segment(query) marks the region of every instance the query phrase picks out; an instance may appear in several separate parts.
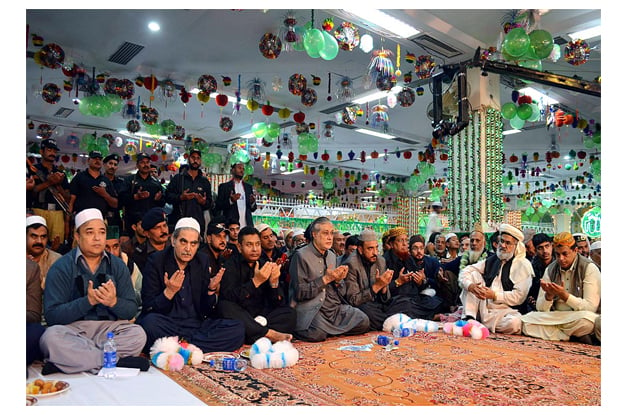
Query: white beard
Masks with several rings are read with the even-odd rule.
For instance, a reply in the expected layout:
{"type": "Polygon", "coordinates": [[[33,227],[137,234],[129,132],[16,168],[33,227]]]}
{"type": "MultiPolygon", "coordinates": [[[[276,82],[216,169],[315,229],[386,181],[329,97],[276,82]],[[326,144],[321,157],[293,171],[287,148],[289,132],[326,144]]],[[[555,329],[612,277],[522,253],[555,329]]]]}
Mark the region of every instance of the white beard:
{"type": "Polygon", "coordinates": [[[473,264],[477,262],[480,257],[482,253],[482,251],[477,251],[469,250],[468,253],[468,257],[469,263],[473,264]]]}
{"type": "Polygon", "coordinates": [[[506,253],[503,252],[499,249],[498,249],[496,254],[498,258],[502,261],[507,261],[513,258],[514,254],[514,252],[506,253]]]}

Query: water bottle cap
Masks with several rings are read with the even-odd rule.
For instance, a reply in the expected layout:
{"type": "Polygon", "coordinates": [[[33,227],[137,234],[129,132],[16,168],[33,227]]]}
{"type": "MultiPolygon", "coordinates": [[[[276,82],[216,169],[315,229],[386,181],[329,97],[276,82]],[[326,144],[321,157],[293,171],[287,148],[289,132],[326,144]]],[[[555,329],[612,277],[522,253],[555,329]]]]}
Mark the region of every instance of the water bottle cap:
{"type": "Polygon", "coordinates": [[[112,331],[107,333],[107,337],[108,339],[112,339],[114,337],[114,333],[112,331]]]}

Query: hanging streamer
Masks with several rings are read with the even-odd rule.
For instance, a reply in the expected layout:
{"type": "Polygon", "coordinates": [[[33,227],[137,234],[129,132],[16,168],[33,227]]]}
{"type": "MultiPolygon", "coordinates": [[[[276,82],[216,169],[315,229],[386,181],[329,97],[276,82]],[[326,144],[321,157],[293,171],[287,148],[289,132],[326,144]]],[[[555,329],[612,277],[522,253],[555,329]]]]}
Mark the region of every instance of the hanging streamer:
{"type": "Polygon", "coordinates": [[[401,76],[400,64],[401,58],[401,52],[400,45],[398,42],[397,46],[396,61],[396,65],[397,69],[395,73],[395,74],[397,77],[401,76]]]}
{"type": "Polygon", "coordinates": [[[331,91],[331,74],[329,71],[328,76],[328,94],[327,101],[331,101],[332,100],[331,91]]]}

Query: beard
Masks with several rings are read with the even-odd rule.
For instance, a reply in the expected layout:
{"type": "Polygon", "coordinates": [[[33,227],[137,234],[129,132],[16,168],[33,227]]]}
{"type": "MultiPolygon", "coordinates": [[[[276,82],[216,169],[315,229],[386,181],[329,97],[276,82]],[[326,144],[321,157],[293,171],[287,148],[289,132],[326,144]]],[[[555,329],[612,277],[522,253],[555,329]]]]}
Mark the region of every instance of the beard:
{"type": "Polygon", "coordinates": [[[395,252],[396,256],[402,261],[406,261],[409,257],[410,259],[410,252],[408,251],[402,251],[400,252],[395,252]]]}
{"type": "Polygon", "coordinates": [[[482,251],[478,251],[470,250],[468,252],[468,259],[470,263],[476,263],[480,257],[482,253],[482,251]]]}
{"type": "Polygon", "coordinates": [[[513,258],[514,254],[514,252],[506,253],[503,252],[499,249],[498,249],[496,254],[499,259],[503,261],[507,261],[513,258]]]}

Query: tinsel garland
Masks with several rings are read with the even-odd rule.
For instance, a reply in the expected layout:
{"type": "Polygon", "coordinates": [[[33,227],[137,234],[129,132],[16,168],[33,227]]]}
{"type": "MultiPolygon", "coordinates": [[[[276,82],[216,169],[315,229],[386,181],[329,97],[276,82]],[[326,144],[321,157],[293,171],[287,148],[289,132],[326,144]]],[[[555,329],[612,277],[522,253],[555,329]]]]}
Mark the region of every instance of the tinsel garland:
{"type": "Polygon", "coordinates": [[[478,223],[483,221],[502,222],[504,205],[501,195],[501,178],[503,137],[500,112],[495,109],[484,107],[470,114],[468,126],[455,136],[450,138],[450,191],[452,228],[467,231],[471,230],[478,223]],[[482,219],[482,211],[486,217],[482,219]]]}

